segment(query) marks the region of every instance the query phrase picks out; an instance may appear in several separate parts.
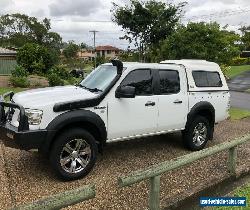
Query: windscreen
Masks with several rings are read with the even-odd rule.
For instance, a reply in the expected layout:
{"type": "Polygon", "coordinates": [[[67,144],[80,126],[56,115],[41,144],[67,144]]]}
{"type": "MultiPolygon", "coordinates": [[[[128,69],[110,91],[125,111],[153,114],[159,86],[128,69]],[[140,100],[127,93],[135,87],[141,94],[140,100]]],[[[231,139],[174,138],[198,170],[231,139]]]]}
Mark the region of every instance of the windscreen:
{"type": "Polygon", "coordinates": [[[111,65],[101,65],[98,67],[89,74],[80,84],[80,85],[85,87],[89,89],[97,89],[103,91],[107,88],[117,75],[117,69],[115,66],[111,65]]]}

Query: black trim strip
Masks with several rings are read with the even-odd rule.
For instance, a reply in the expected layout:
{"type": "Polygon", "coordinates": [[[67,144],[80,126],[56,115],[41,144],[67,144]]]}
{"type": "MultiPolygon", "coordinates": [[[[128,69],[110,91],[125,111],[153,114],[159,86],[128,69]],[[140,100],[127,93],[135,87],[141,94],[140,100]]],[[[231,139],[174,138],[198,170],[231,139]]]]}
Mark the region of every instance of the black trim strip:
{"type": "Polygon", "coordinates": [[[187,92],[228,92],[231,90],[204,90],[190,91],[190,90],[187,92]]]}

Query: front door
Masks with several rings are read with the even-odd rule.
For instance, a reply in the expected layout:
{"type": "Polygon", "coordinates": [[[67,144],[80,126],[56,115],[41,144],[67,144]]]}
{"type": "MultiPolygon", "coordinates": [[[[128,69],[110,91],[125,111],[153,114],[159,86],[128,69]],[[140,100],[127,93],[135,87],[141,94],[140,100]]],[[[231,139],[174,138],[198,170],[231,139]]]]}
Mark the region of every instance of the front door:
{"type": "Polygon", "coordinates": [[[135,93],[135,98],[113,98],[112,101],[108,102],[108,139],[111,140],[112,139],[132,137],[139,135],[147,134],[156,132],[157,128],[158,107],[157,104],[157,96],[153,95],[152,82],[152,74],[150,69],[138,69],[130,72],[120,84],[122,86],[126,85],[135,87],[136,95],[135,93]]]}

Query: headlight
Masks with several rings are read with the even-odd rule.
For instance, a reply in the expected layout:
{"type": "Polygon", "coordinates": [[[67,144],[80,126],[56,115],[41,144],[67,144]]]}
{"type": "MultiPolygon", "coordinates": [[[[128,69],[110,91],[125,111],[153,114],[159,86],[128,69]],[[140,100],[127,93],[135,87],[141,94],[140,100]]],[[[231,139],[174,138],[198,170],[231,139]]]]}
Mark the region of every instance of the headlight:
{"type": "Polygon", "coordinates": [[[34,109],[25,109],[25,113],[28,118],[28,121],[30,125],[38,125],[40,124],[42,119],[43,111],[34,109]]]}

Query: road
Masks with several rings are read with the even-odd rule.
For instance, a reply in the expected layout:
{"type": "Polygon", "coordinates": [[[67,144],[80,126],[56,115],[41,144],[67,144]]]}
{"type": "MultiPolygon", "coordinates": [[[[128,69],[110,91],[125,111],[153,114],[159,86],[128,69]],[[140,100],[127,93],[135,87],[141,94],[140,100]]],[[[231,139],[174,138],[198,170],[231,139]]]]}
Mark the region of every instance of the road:
{"type": "Polygon", "coordinates": [[[250,110],[250,94],[241,92],[230,91],[231,99],[230,98],[231,102],[231,107],[240,108],[250,110]]]}
{"type": "Polygon", "coordinates": [[[249,89],[250,89],[250,70],[248,71],[247,71],[229,80],[228,83],[229,89],[233,91],[241,91],[243,92],[249,89]]]}

